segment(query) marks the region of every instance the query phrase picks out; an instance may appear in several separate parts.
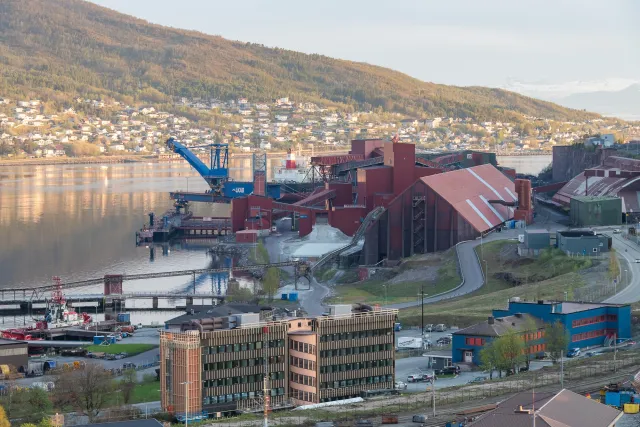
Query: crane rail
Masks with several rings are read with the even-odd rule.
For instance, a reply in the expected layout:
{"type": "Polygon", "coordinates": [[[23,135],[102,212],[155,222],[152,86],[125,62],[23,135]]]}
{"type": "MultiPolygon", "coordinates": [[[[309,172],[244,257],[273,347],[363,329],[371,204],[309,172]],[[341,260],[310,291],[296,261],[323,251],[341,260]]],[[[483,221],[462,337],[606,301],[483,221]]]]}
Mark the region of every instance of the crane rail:
{"type": "MultiPolygon", "coordinates": [[[[130,280],[140,280],[156,278],[184,276],[217,273],[222,273],[232,271],[238,272],[241,271],[252,271],[267,268],[275,267],[277,268],[291,266],[299,266],[305,263],[302,261],[290,261],[286,262],[281,262],[265,264],[255,264],[247,266],[225,268],[184,270],[161,272],[124,275],[119,276],[123,281],[130,280]]],[[[79,288],[88,286],[105,284],[105,277],[91,279],[62,283],[62,289],[68,289],[79,288]]],[[[46,291],[55,289],[56,285],[45,285],[36,287],[24,288],[10,288],[9,292],[46,291]]]]}

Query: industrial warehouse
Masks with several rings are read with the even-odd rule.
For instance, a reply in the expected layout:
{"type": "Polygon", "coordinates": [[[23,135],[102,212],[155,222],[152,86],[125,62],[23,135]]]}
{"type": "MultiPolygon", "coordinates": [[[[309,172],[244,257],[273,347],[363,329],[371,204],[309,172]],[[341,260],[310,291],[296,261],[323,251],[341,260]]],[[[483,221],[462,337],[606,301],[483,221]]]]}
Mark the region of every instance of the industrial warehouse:
{"type": "MultiPolygon", "coordinates": [[[[426,159],[415,153],[415,145],[373,140],[352,141],[352,151],[343,158],[338,155],[312,158],[312,162],[326,180],[324,187],[314,191],[306,198],[288,205],[268,197],[253,195],[231,199],[231,230],[237,233],[246,230],[269,230],[274,221],[290,212],[300,236],[309,235],[319,217],[326,217],[329,225],[354,238],[366,238],[359,259],[361,264],[372,265],[382,260],[393,261],[416,254],[446,250],[459,242],[476,238],[514,219],[530,223],[533,217],[530,180],[514,179],[514,170],[499,170],[495,165],[495,157],[487,153],[463,153],[426,159]]],[[[345,250],[352,250],[353,245],[349,245],[345,250]]]]}

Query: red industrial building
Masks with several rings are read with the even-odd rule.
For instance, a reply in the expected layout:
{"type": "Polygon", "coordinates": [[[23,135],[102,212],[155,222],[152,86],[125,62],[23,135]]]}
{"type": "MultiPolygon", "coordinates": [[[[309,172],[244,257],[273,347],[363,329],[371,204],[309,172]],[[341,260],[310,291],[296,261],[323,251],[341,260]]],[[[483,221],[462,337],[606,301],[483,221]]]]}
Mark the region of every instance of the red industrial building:
{"type": "Polygon", "coordinates": [[[609,156],[604,159],[601,165],[593,168],[586,169],[568,182],[552,197],[556,203],[569,207],[572,196],[608,196],[619,197],[623,200],[622,212],[631,214],[640,212],[640,204],[637,195],[640,190],[640,160],[613,156],[609,156]]]}
{"type": "Polygon", "coordinates": [[[311,162],[326,178],[325,186],[294,204],[281,203],[265,197],[253,195],[232,201],[232,228],[234,232],[249,229],[269,229],[276,218],[288,212],[295,218],[300,236],[309,235],[318,215],[327,215],[329,225],[352,237],[361,226],[366,216],[377,207],[386,208],[385,212],[367,225],[363,264],[373,264],[385,258],[393,260],[412,255],[446,249],[461,241],[475,238],[512,218],[531,221],[531,185],[529,180],[512,180],[493,165],[495,158],[484,153],[459,153],[427,159],[416,156],[415,145],[374,140],[354,140],[350,154],[314,157],[311,162]],[[465,169],[453,169],[465,165],[465,169]]]}
{"type": "Polygon", "coordinates": [[[387,206],[386,210],[365,234],[366,239],[363,254],[363,263],[368,265],[378,263],[381,259],[396,260],[416,254],[445,250],[462,241],[474,239],[513,218],[517,211],[523,219],[532,217],[530,199],[531,188],[528,180],[517,180],[516,184],[491,164],[488,164],[421,178],[407,188],[387,206]]]}

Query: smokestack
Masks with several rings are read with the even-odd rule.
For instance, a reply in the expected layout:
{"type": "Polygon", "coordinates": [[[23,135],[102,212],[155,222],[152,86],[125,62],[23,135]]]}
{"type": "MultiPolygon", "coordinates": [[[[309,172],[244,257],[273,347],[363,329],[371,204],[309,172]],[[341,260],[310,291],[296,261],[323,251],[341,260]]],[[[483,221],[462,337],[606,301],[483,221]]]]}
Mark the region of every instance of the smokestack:
{"type": "Polygon", "coordinates": [[[488,319],[488,324],[494,324],[495,320],[493,316],[489,316],[488,319]]]}

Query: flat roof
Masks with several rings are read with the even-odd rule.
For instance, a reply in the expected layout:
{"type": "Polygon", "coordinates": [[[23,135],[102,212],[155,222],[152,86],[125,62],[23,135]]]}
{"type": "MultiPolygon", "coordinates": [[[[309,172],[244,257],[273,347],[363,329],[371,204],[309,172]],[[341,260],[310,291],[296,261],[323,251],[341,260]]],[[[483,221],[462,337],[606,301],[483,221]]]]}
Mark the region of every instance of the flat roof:
{"type": "Polygon", "coordinates": [[[510,301],[509,304],[517,304],[550,305],[558,304],[561,305],[561,309],[559,313],[563,314],[567,314],[601,308],[611,307],[618,308],[622,307],[629,306],[629,304],[596,303],[588,303],[577,301],[545,301],[541,304],[535,301],[510,301]]]}

